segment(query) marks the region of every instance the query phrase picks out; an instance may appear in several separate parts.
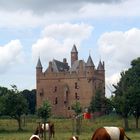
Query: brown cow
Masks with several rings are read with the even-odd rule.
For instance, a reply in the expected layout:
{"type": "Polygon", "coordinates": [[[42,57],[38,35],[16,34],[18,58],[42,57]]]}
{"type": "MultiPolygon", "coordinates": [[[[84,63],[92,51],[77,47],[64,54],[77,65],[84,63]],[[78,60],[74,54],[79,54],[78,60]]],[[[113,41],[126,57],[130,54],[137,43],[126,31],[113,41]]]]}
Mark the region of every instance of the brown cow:
{"type": "Polygon", "coordinates": [[[49,136],[49,139],[53,137],[54,139],[55,132],[54,127],[54,123],[48,122],[45,124],[45,128],[44,125],[44,124],[39,125],[37,128],[39,131],[39,136],[40,134],[42,138],[43,137],[44,131],[48,132],[49,136]]]}
{"type": "Polygon", "coordinates": [[[29,140],[41,140],[39,136],[39,129],[37,128],[35,132],[30,138],[29,140]]]}
{"type": "Polygon", "coordinates": [[[128,140],[132,140],[131,139],[127,137],[123,128],[117,127],[101,127],[103,128],[98,128],[93,135],[91,140],[124,140],[124,135],[128,140]]]}
{"type": "Polygon", "coordinates": [[[68,140],[79,140],[79,137],[77,136],[73,136],[68,140]]]}

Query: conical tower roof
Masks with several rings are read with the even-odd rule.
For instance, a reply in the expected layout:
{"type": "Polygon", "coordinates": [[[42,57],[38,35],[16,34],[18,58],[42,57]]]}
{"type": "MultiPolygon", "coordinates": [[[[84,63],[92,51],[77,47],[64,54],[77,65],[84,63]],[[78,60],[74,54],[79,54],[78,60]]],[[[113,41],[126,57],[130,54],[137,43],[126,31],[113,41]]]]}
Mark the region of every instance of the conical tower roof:
{"type": "Polygon", "coordinates": [[[40,59],[39,57],[36,68],[42,68],[42,65],[40,59]]]}
{"type": "Polygon", "coordinates": [[[75,44],[74,44],[71,52],[78,52],[75,44]]]}
{"type": "Polygon", "coordinates": [[[89,55],[86,65],[87,66],[95,67],[93,62],[91,56],[89,55]]]}
{"type": "Polygon", "coordinates": [[[100,59],[97,69],[98,70],[104,70],[104,66],[101,61],[100,59]]]}

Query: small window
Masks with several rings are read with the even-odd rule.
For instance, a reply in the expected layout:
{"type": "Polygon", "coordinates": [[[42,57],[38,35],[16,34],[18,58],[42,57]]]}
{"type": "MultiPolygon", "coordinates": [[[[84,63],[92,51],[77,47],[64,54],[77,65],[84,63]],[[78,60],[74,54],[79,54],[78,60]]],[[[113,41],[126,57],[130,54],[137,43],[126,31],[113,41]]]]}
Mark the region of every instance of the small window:
{"type": "Polygon", "coordinates": [[[75,84],[75,89],[78,89],[78,85],[76,81],[75,84]]]}
{"type": "Polygon", "coordinates": [[[55,104],[58,104],[58,98],[56,96],[55,100],[55,104]]]}
{"type": "Polygon", "coordinates": [[[75,98],[76,100],[78,96],[76,92],[75,94],[75,98]]]}
{"type": "Polygon", "coordinates": [[[44,90],[42,88],[39,94],[41,98],[43,95],[44,97],[44,90]]]}
{"type": "Polygon", "coordinates": [[[70,107],[68,107],[68,110],[70,110],[70,107]]]}
{"type": "Polygon", "coordinates": [[[43,96],[43,92],[41,92],[39,93],[41,97],[43,96]]]}
{"type": "Polygon", "coordinates": [[[54,87],[54,92],[57,92],[57,86],[54,87]]]}

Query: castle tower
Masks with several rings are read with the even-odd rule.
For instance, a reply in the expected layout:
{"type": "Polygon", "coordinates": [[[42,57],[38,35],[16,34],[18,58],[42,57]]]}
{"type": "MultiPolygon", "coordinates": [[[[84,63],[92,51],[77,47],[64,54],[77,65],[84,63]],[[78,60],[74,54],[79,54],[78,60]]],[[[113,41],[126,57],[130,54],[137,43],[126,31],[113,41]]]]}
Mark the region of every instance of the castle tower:
{"type": "Polygon", "coordinates": [[[42,68],[43,68],[39,57],[36,67],[36,74],[37,76],[41,74],[42,72],[42,68]]]}
{"type": "Polygon", "coordinates": [[[93,62],[91,56],[89,55],[86,65],[88,67],[92,67],[94,70],[94,66],[95,67],[93,62]]]}
{"type": "Polygon", "coordinates": [[[86,65],[86,73],[87,77],[92,77],[94,73],[94,70],[95,66],[90,55],[89,55],[86,65]]]}
{"type": "Polygon", "coordinates": [[[102,71],[104,71],[104,62],[102,63],[100,59],[97,69],[97,70],[102,71]]]}
{"type": "Polygon", "coordinates": [[[105,75],[104,62],[100,62],[102,61],[100,59],[97,69],[98,74],[103,78],[103,81],[105,81],[105,75]]]}
{"type": "Polygon", "coordinates": [[[74,43],[71,53],[71,67],[75,61],[78,60],[78,52],[76,47],[74,43]]]}

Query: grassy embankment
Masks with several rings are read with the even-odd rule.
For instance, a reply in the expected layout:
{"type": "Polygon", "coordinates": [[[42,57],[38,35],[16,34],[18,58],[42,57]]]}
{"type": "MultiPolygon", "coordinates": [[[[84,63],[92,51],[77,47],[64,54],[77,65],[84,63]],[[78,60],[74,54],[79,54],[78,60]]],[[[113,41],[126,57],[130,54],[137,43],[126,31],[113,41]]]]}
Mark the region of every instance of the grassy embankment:
{"type": "MultiPolygon", "coordinates": [[[[0,119],[0,140],[28,140],[34,131],[37,125],[38,120],[34,117],[29,117],[24,121],[26,122],[22,132],[18,132],[17,129],[17,124],[15,120],[9,119],[0,119]]],[[[91,120],[82,120],[82,128],[80,136],[80,140],[90,140],[93,133],[96,128],[104,126],[119,126],[123,127],[123,121],[120,117],[116,116],[102,116],[104,117],[99,117],[95,119],[91,120]]],[[[55,140],[68,140],[68,139],[72,134],[72,120],[70,119],[53,119],[51,120],[55,123],[55,127],[56,135],[54,139],[55,140]]],[[[130,130],[125,132],[132,140],[140,140],[140,129],[136,130],[135,127],[135,120],[132,118],[130,118],[129,121],[130,130]]]]}

